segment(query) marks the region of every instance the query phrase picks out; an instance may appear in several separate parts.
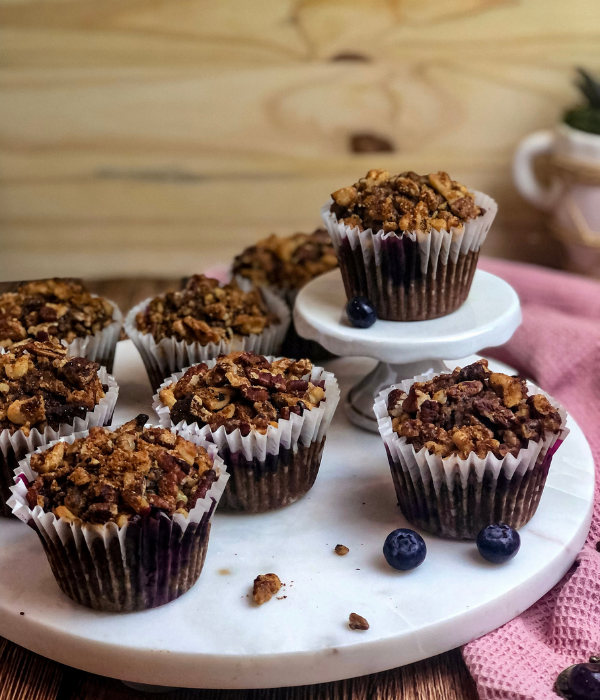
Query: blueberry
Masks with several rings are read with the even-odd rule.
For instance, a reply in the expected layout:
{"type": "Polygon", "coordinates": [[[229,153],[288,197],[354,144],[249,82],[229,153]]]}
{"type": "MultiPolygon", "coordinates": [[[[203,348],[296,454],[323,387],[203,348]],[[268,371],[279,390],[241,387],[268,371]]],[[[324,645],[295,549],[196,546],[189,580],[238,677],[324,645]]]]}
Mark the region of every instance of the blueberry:
{"type": "Polygon", "coordinates": [[[411,570],[419,566],[425,559],[427,551],[426,545],[422,537],[417,533],[410,529],[401,528],[394,531],[387,536],[383,548],[383,553],[388,564],[392,567],[399,570],[406,571],[411,570]]]}
{"type": "Polygon", "coordinates": [[[476,542],[480,555],[485,559],[490,562],[498,564],[503,563],[513,558],[517,553],[520,547],[520,537],[517,531],[503,523],[494,523],[482,529],[477,536],[476,542]]]}
{"type": "Polygon", "coordinates": [[[353,326],[359,328],[368,328],[374,324],[377,319],[377,315],[374,308],[367,298],[363,297],[354,297],[347,303],[346,310],[348,319],[353,326]]]}
{"type": "Polygon", "coordinates": [[[600,664],[596,663],[583,663],[573,666],[569,673],[568,688],[578,698],[582,700],[600,700],[600,664]]]}

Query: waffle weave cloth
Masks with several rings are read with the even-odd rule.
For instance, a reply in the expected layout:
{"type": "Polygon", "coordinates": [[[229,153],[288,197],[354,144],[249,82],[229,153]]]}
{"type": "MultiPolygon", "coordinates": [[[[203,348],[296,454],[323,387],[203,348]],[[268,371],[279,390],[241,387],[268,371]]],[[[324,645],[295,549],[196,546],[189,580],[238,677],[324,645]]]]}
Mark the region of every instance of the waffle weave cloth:
{"type": "Polygon", "coordinates": [[[464,659],[476,683],[481,700],[557,700],[553,685],[558,674],[568,665],[587,661],[590,655],[600,653],[600,553],[594,548],[600,537],[600,482],[598,471],[600,460],[600,283],[574,275],[529,265],[486,258],[478,266],[508,281],[520,295],[524,321],[507,345],[485,351],[486,355],[504,361],[532,380],[560,402],[578,422],[591,446],[596,466],[595,503],[591,527],[586,543],[569,573],[539,601],[512,621],[463,647],[464,659]]]}

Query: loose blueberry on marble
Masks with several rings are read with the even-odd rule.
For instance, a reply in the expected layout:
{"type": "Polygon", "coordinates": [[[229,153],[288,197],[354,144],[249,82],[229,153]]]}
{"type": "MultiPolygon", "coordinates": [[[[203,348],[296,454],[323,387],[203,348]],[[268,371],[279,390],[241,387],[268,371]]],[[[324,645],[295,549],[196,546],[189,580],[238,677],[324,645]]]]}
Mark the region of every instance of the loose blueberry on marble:
{"type": "Polygon", "coordinates": [[[513,558],[517,553],[520,547],[520,537],[517,531],[503,523],[494,523],[482,529],[477,536],[476,543],[480,555],[489,562],[497,564],[503,563],[513,558]]]}
{"type": "Polygon", "coordinates": [[[426,545],[422,537],[417,533],[410,529],[400,528],[389,534],[385,541],[383,548],[383,553],[386,560],[389,565],[394,568],[403,571],[409,571],[419,566],[424,561],[427,551],[426,545]]]}
{"type": "Polygon", "coordinates": [[[378,318],[375,310],[367,298],[363,297],[354,297],[347,302],[346,311],[348,319],[353,326],[359,328],[368,328],[372,326],[378,318]]]}

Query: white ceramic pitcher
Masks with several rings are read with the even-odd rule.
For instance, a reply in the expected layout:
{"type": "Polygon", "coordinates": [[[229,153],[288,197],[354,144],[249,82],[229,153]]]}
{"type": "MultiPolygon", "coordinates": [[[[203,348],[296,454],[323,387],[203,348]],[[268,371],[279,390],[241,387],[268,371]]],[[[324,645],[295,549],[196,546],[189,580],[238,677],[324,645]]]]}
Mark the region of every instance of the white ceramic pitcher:
{"type": "Polygon", "coordinates": [[[533,133],[522,141],[517,150],[513,164],[513,176],[516,187],[524,197],[535,206],[549,213],[551,231],[565,243],[570,256],[570,268],[600,278],[600,136],[574,129],[563,123],[554,129],[533,133]],[[533,166],[535,157],[543,154],[551,156],[551,180],[549,186],[542,185],[536,177],[533,166]]]}

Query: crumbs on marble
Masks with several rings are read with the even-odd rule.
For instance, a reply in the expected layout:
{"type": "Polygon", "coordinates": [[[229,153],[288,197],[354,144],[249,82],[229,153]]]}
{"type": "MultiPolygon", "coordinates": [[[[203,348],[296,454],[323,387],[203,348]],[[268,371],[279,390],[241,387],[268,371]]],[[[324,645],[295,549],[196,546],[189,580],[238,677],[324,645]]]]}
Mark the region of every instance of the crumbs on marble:
{"type": "Polygon", "coordinates": [[[273,573],[268,573],[264,575],[260,575],[255,578],[253,586],[253,597],[256,604],[261,605],[269,601],[281,588],[282,584],[278,576],[273,573]]]}
{"type": "Polygon", "coordinates": [[[355,613],[351,613],[349,616],[349,628],[353,630],[369,630],[370,626],[367,620],[363,617],[355,613]]]}

